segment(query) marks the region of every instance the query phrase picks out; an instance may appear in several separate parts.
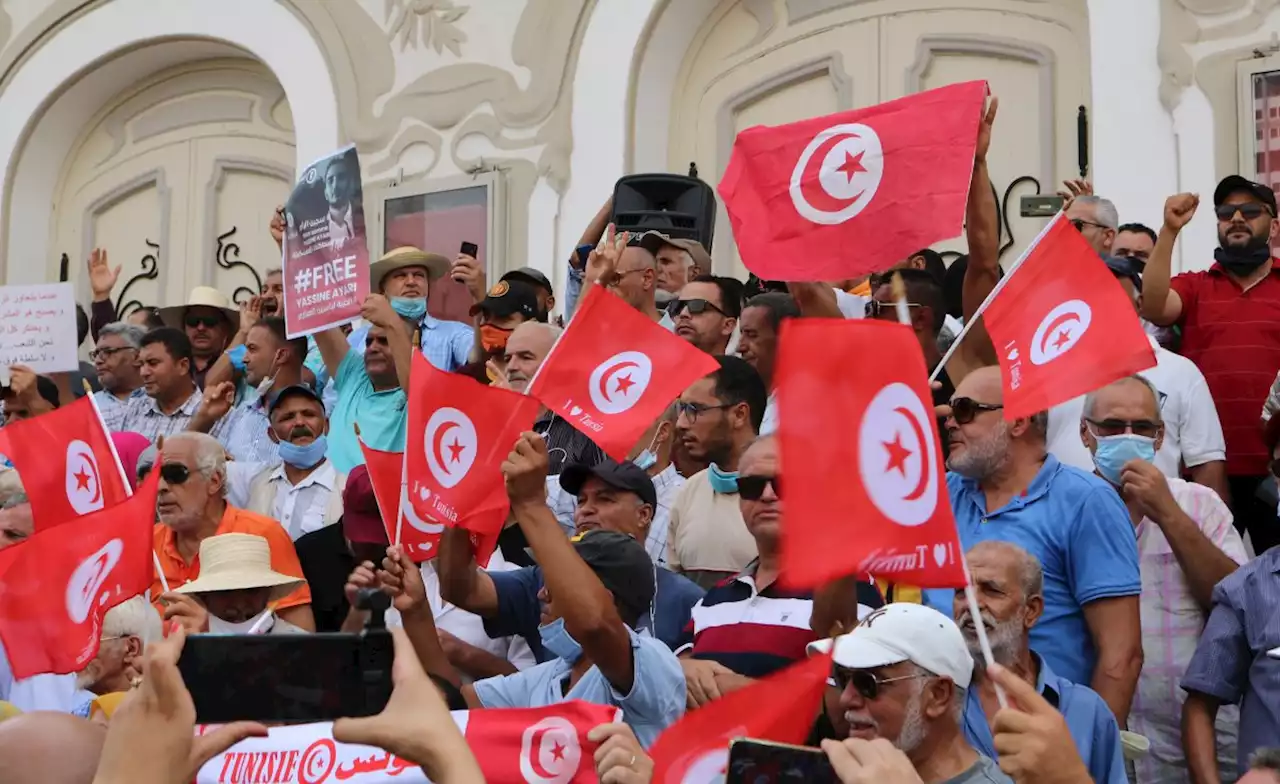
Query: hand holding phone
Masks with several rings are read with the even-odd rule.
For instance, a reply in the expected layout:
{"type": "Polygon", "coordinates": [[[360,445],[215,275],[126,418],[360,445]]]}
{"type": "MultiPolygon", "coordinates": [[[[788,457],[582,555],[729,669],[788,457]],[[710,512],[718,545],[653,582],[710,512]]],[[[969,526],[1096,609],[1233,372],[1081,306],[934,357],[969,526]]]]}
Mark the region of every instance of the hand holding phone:
{"type": "Polygon", "coordinates": [[[737,739],[730,742],[726,784],[842,784],[825,752],[820,749],[753,739],[737,739]]]}
{"type": "Polygon", "coordinates": [[[459,254],[470,256],[474,258],[478,258],[478,245],[474,243],[465,241],[461,243],[459,254]]]}

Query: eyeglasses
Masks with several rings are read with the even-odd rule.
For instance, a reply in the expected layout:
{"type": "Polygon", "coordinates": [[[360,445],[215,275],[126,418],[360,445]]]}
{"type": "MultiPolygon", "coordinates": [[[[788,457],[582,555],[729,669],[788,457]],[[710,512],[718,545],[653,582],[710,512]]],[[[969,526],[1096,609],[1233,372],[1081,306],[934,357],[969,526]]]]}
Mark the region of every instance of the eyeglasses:
{"type": "Polygon", "coordinates": [[[669,311],[672,317],[678,317],[686,308],[691,315],[698,315],[707,311],[708,309],[713,310],[723,316],[727,314],[719,307],[707,300],[699,298],[691,299],[679,299],[672,303],[669,311]]]}
{"type": "Polygon", "coordinates": [[[677,416],[683,415],[688,419],[690,423],[696,423],[700,415],[705,412],[713,410],[730,408],[733,404],[706,405],[676,401],[677,412],[677,416]]]}
{"type": "Polygon", "coordinates": [[[184,317],[184,323],[186,327],[194,329],[203,326],[208,329],[214,329],[222,323],[222,316],[218,315],[205,315],[189,314],[184,317]]]}
{"type": "Polygon", "coordinates": [[[766,485],[772,486],[775,497],[781,498],[780,478],[776,476],[745,476],[739,475],[737,482],[738,492],[741,499],[752,501],[758,501],[762,496],[766,485]]]}
{"type": "Polygon", "coordinates": [[[93,350],[89,352],[89,357],[92,361],[96,361],[100,358],[106,360],[117,353],[125,351],[137,351],[134,347],[124,346],[126,347],[102,348],[93,350]]]}
{"type": "Polygon", "coordinates": [[[950,406],[952,411],[951,416],[959,425],[965,425],[970,423],[981,413],[1001,410],[1004,405],[981,403],[967,397],[961,397],[950,400],[950,406]]]}
{"type": "Polygon", "coordinates": [[[1128,433],[1149,438],[1155,438],[1160,430],[1160,423],[1147,420],[1140,420],[1134,421],[1115,419],[1097,420],[1086,417],[1085,421],[1092,425],[1097,436],[1114,436],[1128,433]]]}
{"type": "MultiPolygon", "coordinates": [[[[896,319],[896,302],[883,302],[875,300],[868,300],[865,306],[865,317],[872,319],[896,319]]],[[[908,308],[917,308],[922,306],[917,303],[909,303],[905,303],[908,308]]]]}
{"type": "Polygon", "coordinates": [[[1108,229],[1113,227],[1106,226],[1095,222],[1079,219],[1073,219],[1069,221],[1077,231],[1082,233],[1085,226],[1090,226],[1102,229],[1108,229]]]}
{"type": "MultiPolygon", "coordinates": [[[[160,477],[168,484],[172,486],[182,485],[191,478],[191,471],[184,465],[177,463],[165,463],[160,466],[160,477]]],[[[140,481],[146,478],[154,466],[150,465],[143,467],[139,467],[137,473],[140,481]]]]}
{"type": "Polygon", "coordinates": [[[880,677],[870,670],[845,668],[835,665],[833,669],[833,678],[839,688],[843,691],[851,685],[865,700],[876,700],[880,694],[882,687],[887,684],[901,681],[924,678],[933,676],[920,673],[889,678],[880,677]]]}
{"type": "Polygon", "coordinates": [[[1240,204],[1223,204],[1216,207],[1215,212],[1219,221],[1231,221],[1237,212],[1247,221],[1253,220],[1265,213],[1270,215],[1271,211],[1266,205],[1254,202],[1249,202],[1240,204]]]}

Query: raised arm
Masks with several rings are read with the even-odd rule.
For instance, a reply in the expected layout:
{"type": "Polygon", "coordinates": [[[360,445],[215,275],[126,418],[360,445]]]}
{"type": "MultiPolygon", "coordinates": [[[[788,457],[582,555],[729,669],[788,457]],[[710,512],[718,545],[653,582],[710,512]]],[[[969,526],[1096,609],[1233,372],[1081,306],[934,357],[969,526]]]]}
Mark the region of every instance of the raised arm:
{"type": "Polygon", "coordinates": [[[380,294],[369,294],[362,307],[362,316],[373,325],[384,330],[396,369],[401,387],[407,394],[410,388],[410,376],[412,352],[411,337],[403,320],[393,310],[388,299],[380,294]]]}
{"type": "MultiPolygon", "coordinates": [[[[999,253],[999,228],[996,200],[987,165],[987,155],[990,145],[992,130],[998,109],[998,99],[993,96],[981,121],[967,206],[965,230],[969,256],[962,287],[963,313],[966,321],[973,320],[978,309],[1000,280],[999,253]]],[[[981,366],[995,364],[997,360],[988,334],[980,319],[971,328],[947,371],[952,381],[956,385],[966,373],[981,366]]]]}
{"type": "Polygon", "coordinates": [[[475,563],[468,530],[449,526],[443,531],[436,563],[441,595],[445,601],[483,618],[496,616],[499,608],[497,592],[492,578],[475,563]]]}
{"type": "Polygon", "coordinates": [[[1170,326],[1182,317],[1183,304],[1180,295],[1170,287],[1173,248],[1180,232],[1194,216],[1199,202],[1199,196],[1189,193],[1181,193],[1166,200],[1164,211],[1164,222],[1150,257],[1143,271],[1143,293],[1141,306],[1142,314],[1146,319],[1160,326],[1170,326]]]}

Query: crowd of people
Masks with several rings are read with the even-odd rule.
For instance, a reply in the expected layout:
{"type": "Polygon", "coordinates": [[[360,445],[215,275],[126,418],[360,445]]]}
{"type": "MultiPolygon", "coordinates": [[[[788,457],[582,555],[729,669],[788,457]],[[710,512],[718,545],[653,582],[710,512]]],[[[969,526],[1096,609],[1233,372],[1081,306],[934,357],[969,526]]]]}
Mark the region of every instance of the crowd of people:
{"type": "MultiPolygon", "coordinates": [[[[1006,420],[996,351],[978,319],[939,372],[934,395],[952,506],[978,604],[974,614],[962,591],[926,589],[855,574],[810,591],[786,586],[779,549],[786,524],[774,375],[783,321],[815,317],[898,320],[893,278],[901,281],[911,326],[930,371],[1001,279],[997,209],[986,161],[996,114],[994,99],[980,127],[966,217],[967,254],[949,266],[929,248],[864,279],[825,282],[743,281],[714,274],[703,245],[653,229],[615,236],[606,201],[569,260],[563,302],[540,270],[517,268],[490,285],[478,259],[399,247],[370,265],[371,293],[358,324],[290,340],[283,317],[282,271],[268,270],[260,294],[237,308],[218,290],[198,286],[183,305],[116,313],[111,298],[120,270],[96,250],[86,265],[92,296],[82,333],[100,390],[92,393],[131,480],[160,472],[153,545],[159,572],[150,592],[107,611],[98,654],[80,673],[13,679],[0,653],[0,781],[181,783],[215,752],[263,728],[236,725],[193,740],[194,715],[175,666],[188,634],[304,634],[363,628],[355,591],[372,586],[393,596],[397,690],[382,716],[335,723],[335,739],[378,745],[422,765],[434,782],[480,781],[475,761],[445,710],[543,706],[574,699],[618,707],[621,720],[592,732],[602,782],[650,781],[652,742],[678,719],[820,652],[834,663],[808,742],[822,747],[843,782],[1225,782],[1252,777],[1280,781],[1280,634],[1280,556],[1276,482],[1280,465],[1280,275],[1270,251],[1280,232],[1273,190],[1233,174],[1212,195],[1219,245],[1208,271],[1171,274],[1175,240],[1200,207],[1191,193],[1169,197],[1158,229],[1121,221],[1115,206],[1084,181],[1066,182],[1065,217],[1104,260],[1147,328],[1158,365],[1032,417],[1006,420]],[[636,442],[626,461],[613,460],[583,431],[545,409],[502,465],[511,512],[488,565],[479,567],[467,530],[446,527],[436,557],[418,565],[389,540],[359,443],[392,452],[405,449],[410,363],[416,350],[436,368],[523,393],[588,291],[597,285],[714,359],[716,370],[685,389],[636,442]],[[446,276],[467,286],[473,323],[439,320],[428,312],[428,293],[446,276]],[[978,627],[989,639],[994,666],[983,660],[978,627]]],[[[3,397],[5,425],[58,409],[81,392],[74,373],[43,376],[15,366],[3,397]]],[[[21,475],[0,472],[0,548],[23,545],[33,522],[21,475]]],[[[280,244],[286,221],[278,211],[271,232],[280,244]]]]}

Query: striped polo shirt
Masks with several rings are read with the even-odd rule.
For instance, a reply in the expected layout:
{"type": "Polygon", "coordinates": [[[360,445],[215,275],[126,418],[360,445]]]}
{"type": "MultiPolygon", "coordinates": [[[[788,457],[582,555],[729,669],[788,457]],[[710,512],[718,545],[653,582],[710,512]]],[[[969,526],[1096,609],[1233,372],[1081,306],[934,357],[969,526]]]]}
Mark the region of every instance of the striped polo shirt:
{"type": "Polygon", "coordinates": [[[1170,285],[1183,301],[1182,313],[1178,322],[1183,331],[1182,354],[1193,361],[1203,373],[1219,414],[1226,443],[1227,470],[1230,475],[1246,477],[1267,475],[1270,455],[1263,440],[1259,414],[1280,365],[1280,271],[1273,258],[1271,272],[1246,291],[1216,262],[1208,271],[1185,273],[1173,277],[1170,285]]]}
{"type": "MultiPolygon", "coordinates": [[[[777,581],[758,591],[754,577],[758,561],[752,561],[743,572],[712,587],[691,610],[692,658],[713,660],[741,675],[753,678],[763,677],[806,657],[806,645],[817,638],[810,627],[814,595],[808,590],[795,591],[782,588],[777,581]]],[[[858,582],[859,619],[884,603],[879,591],[872,582],[858,582]]]]}

